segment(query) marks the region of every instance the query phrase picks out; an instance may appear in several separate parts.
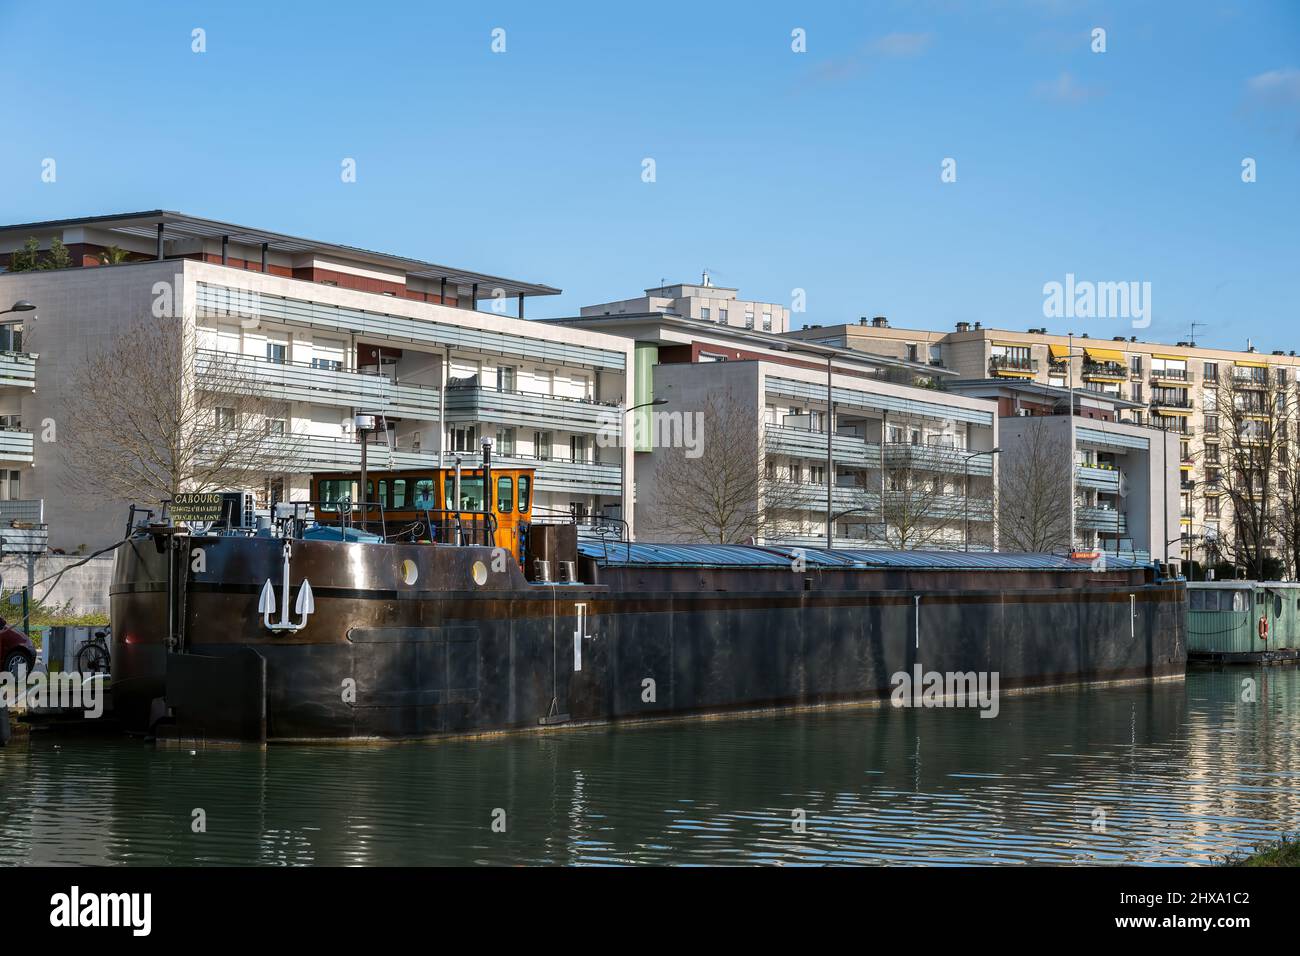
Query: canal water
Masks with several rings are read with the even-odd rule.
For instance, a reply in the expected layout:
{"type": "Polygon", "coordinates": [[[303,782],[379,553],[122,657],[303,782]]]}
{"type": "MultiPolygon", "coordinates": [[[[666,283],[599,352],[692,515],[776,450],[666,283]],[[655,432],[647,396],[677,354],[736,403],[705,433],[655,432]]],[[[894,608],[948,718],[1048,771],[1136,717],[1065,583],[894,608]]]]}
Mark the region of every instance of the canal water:
{"type": "Polygon", "coordinates": [[[1186,681],[1003,697],[994,720],[963,709],[863,709],[379,747],[277,747],[260,751],[166,751],[132,740],[35,738],[0,750],[0,864],[480,865],[559,864],[1204,864],[1300,827],[1300,672],[1293,668],[1192,670],[1186,681]]]}

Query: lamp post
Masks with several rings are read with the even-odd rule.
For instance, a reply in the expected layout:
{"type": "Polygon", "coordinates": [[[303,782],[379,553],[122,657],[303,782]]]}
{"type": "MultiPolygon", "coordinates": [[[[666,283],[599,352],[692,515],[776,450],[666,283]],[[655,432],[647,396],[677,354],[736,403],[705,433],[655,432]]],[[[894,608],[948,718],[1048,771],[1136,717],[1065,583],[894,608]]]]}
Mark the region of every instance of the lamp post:
{"type": "Polygon", "coordinates": [[[970,461],[976,457],[987,456],[991,457],[1001,453],[1000,447],[984,451],[979,451],[965,455],[963,459],[964,473],[964,510],[965,514],[964,521],[964,551],[969,552],[970,525],[969,506],[969,495],[970,461]]]}
{"type": "Polygon", "coordinates": [[[825,427],[826,433],[826,479],[827,483],[826,504],[826,550],[833,550],[833,491],[834,487],[833,432],[834,409],[833,402],[833,366],[834,350],[816,351],[791,347],[787,344],[782,343],[773,346],[776,350],[788,352],[801,352],[805,354],[820,356],[824,354],[826,358],[826,402],[827,406],[825,427]]]}

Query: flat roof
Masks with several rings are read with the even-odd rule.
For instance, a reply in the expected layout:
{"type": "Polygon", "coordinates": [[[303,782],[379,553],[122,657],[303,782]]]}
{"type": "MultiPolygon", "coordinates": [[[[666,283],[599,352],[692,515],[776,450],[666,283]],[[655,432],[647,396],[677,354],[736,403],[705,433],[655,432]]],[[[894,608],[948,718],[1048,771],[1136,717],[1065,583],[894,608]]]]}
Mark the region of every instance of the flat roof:
{"type": "MultiPolygon", "coordinates": [[[[1068,402],[1072,390],[1027,380],[1021,380],[997,378],[965,379],[949,382],[945,385],[949,390],[1006,388],[1010,390],[1036,394],[1068,402]]],[[[1073,391],[1076,403],[1084,399],[1088,399],[1112,405],[1117,408],[1142,409],[1147,408],[1147,403],[1128,400],[1112,395],[1076,387],[1073,391]]]]}
{"type": "Polygon", "coordinates": [[[783,334],[740,328],[663,311],[564,317],[533,320],[538,322],[568,325],[587,325],[620,326],[656,323],[694,333],[710,333],[756,347],[810,359],[832,354],[841,363],[901,368],[936,376],[956,377],[956,371],[923,363],[853,349],[795,340],[797,347],[783,334]]]}
{"type": "Polygon", "coordinates": [[[460,269],[421,260],[344,245],[297,237],[282,233],[188,215],[171,210],[153,210],[137,212],[5,225],[0,225],[0,234],[91,227],[124,236],[156,240],[158,223],[163,223],[165,238],[200,239],[220,239],[224,236],[237,243],[260,246],[265,243],[270,250],[289,254],[315,252],[330,254],[374,265],[403,269],[408,275],[435,280],[446,280],[459,286],[482,286],[502,289],[508,295],[542,296],[559,294],[561,290],[550,286],[460,269]]]}

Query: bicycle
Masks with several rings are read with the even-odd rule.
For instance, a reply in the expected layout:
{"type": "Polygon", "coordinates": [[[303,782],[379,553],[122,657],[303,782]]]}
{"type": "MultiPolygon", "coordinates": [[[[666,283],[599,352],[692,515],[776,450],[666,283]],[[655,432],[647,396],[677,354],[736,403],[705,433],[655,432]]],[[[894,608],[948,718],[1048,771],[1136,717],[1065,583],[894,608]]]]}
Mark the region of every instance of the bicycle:
{"type": "Polygon", "coordinates": [[[111,656],[107,641],[107,632],[99,629],[78,651],[76,657],[76,667],[78,673],[87,674],[108,674],[110,670],[111,656]]]}

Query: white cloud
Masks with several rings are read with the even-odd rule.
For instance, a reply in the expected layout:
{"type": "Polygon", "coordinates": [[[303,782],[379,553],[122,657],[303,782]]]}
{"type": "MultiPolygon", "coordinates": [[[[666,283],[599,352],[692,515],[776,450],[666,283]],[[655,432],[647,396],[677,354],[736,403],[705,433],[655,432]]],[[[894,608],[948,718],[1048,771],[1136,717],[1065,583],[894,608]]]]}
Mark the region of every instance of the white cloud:
{"type": "Polygon", "coordinates": [[[1035,92],[1041,97],[1055,102],[1072,105],[1082,103],[1088,100],[1100,97],[1103,93],[1100,88],[1084,86],[1069,71],[1063,71],[1055,80],[1042,82],[1035,87],[1035,92]]]}

